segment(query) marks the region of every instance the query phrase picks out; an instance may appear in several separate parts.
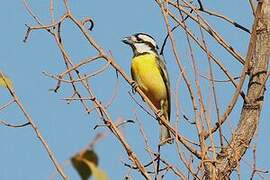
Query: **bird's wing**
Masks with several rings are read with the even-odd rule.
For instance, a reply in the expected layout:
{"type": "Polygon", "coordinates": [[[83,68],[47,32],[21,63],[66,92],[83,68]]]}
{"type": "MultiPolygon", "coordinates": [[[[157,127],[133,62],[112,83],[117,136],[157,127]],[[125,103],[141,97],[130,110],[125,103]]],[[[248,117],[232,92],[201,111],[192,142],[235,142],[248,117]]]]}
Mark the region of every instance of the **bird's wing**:
{"type": "Polygon", "coordinates": [[[136,78],[136,76],[135,76],[133,68],[131,66],[131,73],[132,79],[133,81],[137,81],[136,78]]]}
{"type": "Polygon", "coordinates": [[[170,86],[169,77],[165,62],[162,56],[157,56],[156,59],[156,63],[157,61],[158,68],[162,76],[164,83],[166,87],[167,94],[168,108],[168,120],[170,120],[170,112],[171,107],[170,102],[171,104],[170,95],[170,86]]]}

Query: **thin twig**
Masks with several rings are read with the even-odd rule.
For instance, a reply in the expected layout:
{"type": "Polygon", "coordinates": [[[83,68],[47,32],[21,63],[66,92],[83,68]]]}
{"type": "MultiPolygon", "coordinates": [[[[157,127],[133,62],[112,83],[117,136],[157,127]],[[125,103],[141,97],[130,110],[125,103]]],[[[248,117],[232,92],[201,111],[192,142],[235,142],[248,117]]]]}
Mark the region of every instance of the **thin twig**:
{"type": "Polygon", "coordinates": [[[30,125],[30,123],[28,122],[22,124],[16,125],[8,123],[2,120],[1,119],[0,124],[2,124],[9,127],[16,128],[20,128],[30,125]]]}
{"type": "Polygon", "coordinates": [[[253,1],[254,0],[249,0],[249,2],[252,12],[253,16],[255,17],[256,14],[255,5],[253,1]]]}
{"type": "Polygon", "coordinates": [[[1,111],[11,105],[11,104],[15,102],[13,98],[12,100],[11,100],[7,103],[3,105],[0,107],[0,111],[1,111]]]}
{"type": "MultiPolygon", "coordinates": [[[[68,178],[64,172],[62,168],[56,159],[55,156],[47,143],[43,137],[41,133],[36,125],[29,114],[26,111],[19,99],[15,92],[16,91],[5,82],[7,87],[8,90],[10,94],[13,98],[15,102],[16,103],[23,114],[28,122],[29,123],[25,123],[23,126],[30,124],[36,134],[36,135],[44,147],[48,154],[51,160],[59,173],[62,177],[63,179],[67,180],[68,178]]],[[[3,76],[2,72],[0,72],[1,76],[3,76]]],[[[5,79],[3,80],[5,81],[5,79]]]]}

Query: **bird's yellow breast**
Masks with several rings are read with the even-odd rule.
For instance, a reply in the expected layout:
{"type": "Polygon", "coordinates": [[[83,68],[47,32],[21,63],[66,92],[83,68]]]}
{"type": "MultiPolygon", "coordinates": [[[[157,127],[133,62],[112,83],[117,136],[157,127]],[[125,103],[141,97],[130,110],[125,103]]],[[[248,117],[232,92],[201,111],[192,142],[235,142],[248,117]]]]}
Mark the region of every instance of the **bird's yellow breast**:
{"type": "Polygon", "coordinates": [[[143,54],[145,55],[140,55],[133,58],[131,67],[134,80],[138,83],[139,86],[153,103],[157,106],[159,106],[160,101],[167,98],[167,92],[165,83],[161,73],[158,65],[156,59],[157,58],[155,54],[143,54]]]}

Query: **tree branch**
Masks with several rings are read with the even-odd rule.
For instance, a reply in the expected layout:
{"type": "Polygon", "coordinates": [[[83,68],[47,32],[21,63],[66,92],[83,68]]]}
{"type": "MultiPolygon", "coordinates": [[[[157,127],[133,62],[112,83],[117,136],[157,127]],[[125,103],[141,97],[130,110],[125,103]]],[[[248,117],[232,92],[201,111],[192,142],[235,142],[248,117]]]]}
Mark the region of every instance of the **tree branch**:
{"type": "MultiPolygon", "coordinates": [[[[248,148],[251,141],[256,131],[259,121],[259,119],[262,108],[265,89],[264,89],[258,94],[261,88],[261,84],[263,84],[268,76],[267,76],[270,52],[270,0],[264,0],[259,2],[257,8],[255,21],[253,27],[251,39],[250,41],[249,52],[247,58],[252,58],[250,70],[250,76],[247,93],[247,101],[244,102],[242,109],[239,123],[236,130],[233,135],[228,146],[223,149],[220,153],[218,157],[219,162],[215,167],[213,166],[212,172],[214,171],[220,179],[228,179],[232,172],[236,167],[248,148]],[[249,54],[251,52],[251,57],[249,54]]],[[[211,171],[206,172],[207,179],[212,179],[217,177],[211,176],[211,171]]]]}

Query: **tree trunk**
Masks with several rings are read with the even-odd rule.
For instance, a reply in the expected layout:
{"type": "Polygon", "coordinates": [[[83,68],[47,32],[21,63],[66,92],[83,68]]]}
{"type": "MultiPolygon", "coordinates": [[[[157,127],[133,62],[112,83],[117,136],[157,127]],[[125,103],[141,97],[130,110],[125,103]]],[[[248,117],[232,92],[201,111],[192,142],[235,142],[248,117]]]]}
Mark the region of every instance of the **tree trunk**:
{"type": "Polygon", "coordinates": [[[250,77],[247,91],[246,100],[243,105],[239,122],[237,128],[232,137],[229,144],[220,152],[217,159],[219,161],[215,164],[207,164],[205,174],[206,179],[230,179],[229,177],[234,169],[236,168],[249,146],[258,126],[264,98],[265,86],[267,76],[268,72],[268,68],[270,52],[270,0],[262,0],[258,2],[255,19],[253,27],[253,30],[250,41],[249,50],[247,57],[246,62],[250,62],[249,66],[249,77],[250,77]],[[251,61],[247,61],[249,57],[251,61]]]}

